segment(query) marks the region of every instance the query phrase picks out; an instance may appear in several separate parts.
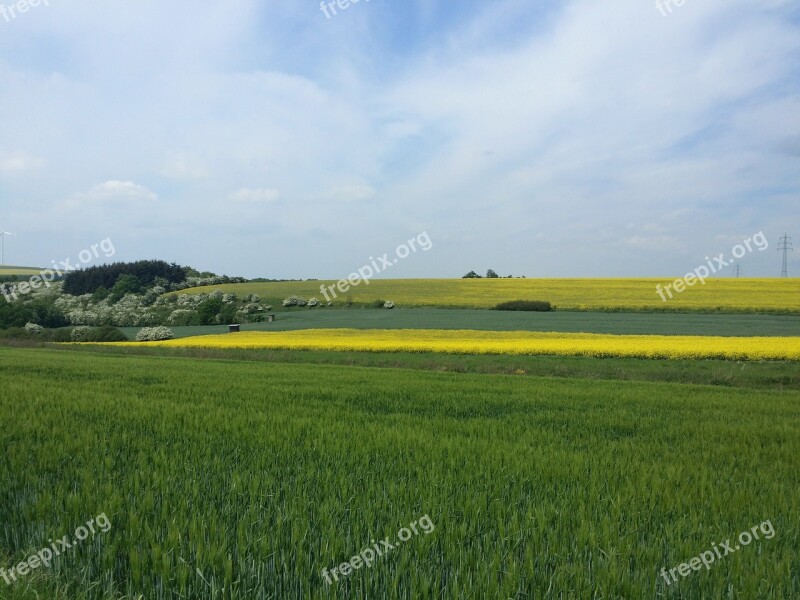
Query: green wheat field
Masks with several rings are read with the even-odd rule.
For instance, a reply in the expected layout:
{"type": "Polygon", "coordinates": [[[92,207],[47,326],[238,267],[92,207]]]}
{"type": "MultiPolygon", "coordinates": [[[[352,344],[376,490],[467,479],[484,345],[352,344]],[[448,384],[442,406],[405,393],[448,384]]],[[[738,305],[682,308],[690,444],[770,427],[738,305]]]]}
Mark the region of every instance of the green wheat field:
{"type": "Polygon", "coordinates": [[[38,569],[20,585],[8,586],[0,579],[0,597],[12,599],[189,598],[249,599],[318,598],[800,598],[800,391],[788,390],[694,384],[438,372],[434,369],[285,364],[260,361],[27,348],[0,348],[0,436],[4,450],[0,463],[0,564],[10,567],[103,511],[113,526],[57,558],[50,569],[38,569]],[[427,513],[436,530],[416,537],[330,586],[321,574],[427,513]],[[659,574],[768,519],[776,533],[668,586],[659,574]]]}

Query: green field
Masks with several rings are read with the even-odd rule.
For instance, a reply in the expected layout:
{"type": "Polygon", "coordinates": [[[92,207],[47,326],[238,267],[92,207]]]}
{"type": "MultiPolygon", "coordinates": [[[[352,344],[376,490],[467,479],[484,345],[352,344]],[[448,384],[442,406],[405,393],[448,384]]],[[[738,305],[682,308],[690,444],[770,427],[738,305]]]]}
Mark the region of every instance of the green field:
{"type": "MultiPolygon", "coordinates": [[[[708,279],[704,285],[697,283],[669,299],[665,292],[663,301],[656,291],[656,285],[664,286],[674,281],[674,276],[664,278],[578,279],[376,279],[363,283],[333,297],[327,292],[335,306],[348,303],[369,304],[378,299],[394,301],[399,307],[491,308],[499,303],[512,300],[547,300],[561,310],[753,312],[800,313],[800,279],[738,279],[726,278],[708,279]]],[[[242,296],[254,293],[260,295],[263,301],[279,306],[282,300],[293,295],[325,301],[319,287],[333,285],[335,281],[299,281],[232,284],[190,289],[180,293],[200,294],[216,289],[242,296]]]]}
{"type": "Polygon", "coordinates": [[[665,382],[773,390],[800,390],[800,362],[765,361],[744,363],[722,360],[694,360],[578,357],[562,356],[490,355],[457,355],[434,353],[376,353],[333,351],[140,347],[124,347],[109,345],[71,345],[69,351],[123,355],[188,358],[254,362],[316,364],[422,370],[458,373],[474,373],[601,380],[665,382]]]}
{"type": "Polygon", "coordinates": [[[0,348],[0,434],[4,451],[0,466],[0,565],[11,566],[102,512],[111,519],[111,531],[93,536],[19,584],[0,588],[6,598],[226,598],[800,598],[800,393],[676,384],[439,373],[426,371],[105,354],[82,351],[0,348]],[[769,519],[775,533],[668,587],[659,574],[769,519]],[[349,559],[375,540],[396,537],[398,531],[427,514],[436,529],[416,536],[330,587],[321,573],[349,559]]]}
{"type": "MultiPolygon", "coordinates": [[[[800,336],[800,317],[792,315],[759,315],[698,313],[604,313],[559,311],[544,313],[446,309],[353,309],[300,308],[276,313],[276,322],[243,324],[242,331],[282,331],[304,329],[350,328],[357,329],[469,329],[493,331],[550,331],[618,334],[686,335],[743,336],[800,336]]],[[[228,326],[171,327],[177,337],[184,337],[228,332],[228,326]]],[[[121,328],[131,340],[140,328],[121,328]]]]}

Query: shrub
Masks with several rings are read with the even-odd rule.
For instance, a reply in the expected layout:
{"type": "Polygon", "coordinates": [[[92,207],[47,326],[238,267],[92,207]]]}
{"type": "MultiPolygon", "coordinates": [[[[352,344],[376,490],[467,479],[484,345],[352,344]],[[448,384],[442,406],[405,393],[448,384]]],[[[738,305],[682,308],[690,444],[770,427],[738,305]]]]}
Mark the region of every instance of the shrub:
{"type": "Polygon", "coordinates": [[[25,331],[29,334],[34,335],[41,335],[44,331],[44,327],[37,324],[32,323],[28,322],[24,327],[25,331]]]}
{"type": "MultiPolygon", "coordinates": [[[[72,342],[110,342],[127,341],[127,337],[118,329],[112,326],[94,327],[79,326],[72,328],[69,338],[72,342]]],[[[53,335],[53,341],[62,341],[64,340],[58,339],[53,335]]],[[[62,333],[58,337],[64,337],[62,333]]]]}
{"type": "Polygon", "coordinates": [[[298,307],[302,307],[306,306],[308,302],[305,298],[295,296],[291,296],[288,298],[284,299],[282,303],[284,307],[292,307],[296,306],[298,307]]]}
{"type": "Polygon", "coordinates": [[[384,308],[385,306],[385,301],[381,299],[378,299],[371,303],[371,308],[384,308]]]}
{"type": "Polygon", "coordinates": [[[389,300],[387,300],[384,304],[383,308],[387,309],[391,309],[395,308],[395,305],[393,301],[389,300]]]}
{"type": "Polygon", "coordinates": [[[544,312],[551,311],[552,307],[550,303],[545,301],[516,300],[501,303],[495,306],[493,310],[516,311],[525,311],[544,312]]]}
{"type": "Polygon", "coordinates": [[[140,330],[136,337],[136,341],[146,342],[147,341],[159,341],[173,339],[175,336],[171,329],[163,326],[156,327],[147,327],[140,330]]]}
{"type": "Polygon", "coordinates": [[[201,324],[201,320],[199,315],[196,311],[187,309],[177,309],[170,314],[167,320],[167,324],[174,326],[195,326],[201,324]]]}
{"type": "Polygon", "coordinates": [[[127,341],[127,337],[117,328],[109,326],[104,326],[102,327],[94,328],[90,334],[90,341],[103,342],[110,342],[127,341]]]}
{"type": "Polygon", "coordinates": [[[316,307],[319,303],[317,299],[315,298],[311,298],[308,302],[308,306],[311,307],[316,307]]]}
{"type": "Polygon", "coordinates": [[[76,342],[86,342],[91,340],[88,339],[92,331],[92,328],[87,326],[77,326],[72,329],[70,336],[71,341],[76,342]]]}

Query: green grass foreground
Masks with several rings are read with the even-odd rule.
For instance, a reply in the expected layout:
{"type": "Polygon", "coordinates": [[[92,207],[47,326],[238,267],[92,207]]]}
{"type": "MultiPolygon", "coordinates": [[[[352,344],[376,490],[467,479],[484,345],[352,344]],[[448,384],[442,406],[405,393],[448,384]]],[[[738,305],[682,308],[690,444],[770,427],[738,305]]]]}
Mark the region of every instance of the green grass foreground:
{"type": "Polygon", "coordinates": [[[424,370],[443,372],[569,378],[593,380],[645,381],[721,386],[770,390],[800,390],[800,362],[754,361],[743,362],[716,360],[655,359],[509,355],[458,355],[439,353],[377,353],[342,351],[296,350],[139,347],[123,347],[107,345],[62,345],[34,344],[38,346],[58,347],[61,351],[126,355],[278,363],[314,364],[424,370]]]}
{"type": "Polygon", "coordinates": [[[759,391],[690,385],[464,374],[300,364],[294,365],[0,347],[0,524],[0,566],[6,569],[103,511],[111,519],[111,531],[93,537],[11,588],[0,579],[0,597],[93,598],[403,598],[800,598],[800,392],[759,391]],[[436,527],[431,534],[417,536],[331,587],[320,574],[427,513],[436,527]],[[668,587],[659,574],[766,520],[771,520],[776,537],[763,539],[668,587]]]}

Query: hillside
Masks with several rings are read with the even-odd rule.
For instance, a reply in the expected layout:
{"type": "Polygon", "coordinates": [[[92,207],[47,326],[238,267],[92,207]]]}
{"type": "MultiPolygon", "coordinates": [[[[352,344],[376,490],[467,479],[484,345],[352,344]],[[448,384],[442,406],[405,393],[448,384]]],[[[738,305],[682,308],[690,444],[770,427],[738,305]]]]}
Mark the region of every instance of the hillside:
{"type": "MultiPolygon", "coordinates": [[[[368,304],[378,299],[391,300],[401,307],[491,308],[501,302],[520,299],[548,301],[563,310],[691,311],[762,312],[800,313],[800,279],[710,279],[703,285],[698,284],[664,302],[656,292],[656,285],[666,286],[673,279],[433,279],[373,280],[368,284],[362,283],[343,294],[338,292],[335,298],[329,293],[335,306],[347,303],[368,304]]],[[[294,295],[326,301],[319,287],[333,285],[335,281],[305,281],[232,284],[212,287],[236,295],[258,294],[265,301],[279,306],[284,298],[294,295]]],[[[210,288],[190,288],[182,292],[190,294],[208,293],[210,288]]]]}

